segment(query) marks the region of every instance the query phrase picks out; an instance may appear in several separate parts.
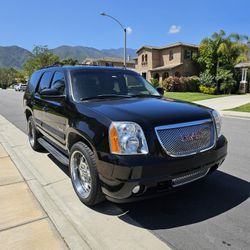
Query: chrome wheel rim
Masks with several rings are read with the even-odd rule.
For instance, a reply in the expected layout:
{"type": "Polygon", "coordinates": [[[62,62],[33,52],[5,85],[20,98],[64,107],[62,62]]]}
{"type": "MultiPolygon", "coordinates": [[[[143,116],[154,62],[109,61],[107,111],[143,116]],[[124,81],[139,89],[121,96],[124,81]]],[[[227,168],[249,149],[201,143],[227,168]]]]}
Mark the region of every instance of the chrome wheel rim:
{"type": "Polygon", "coordinates": [[[32,146],[34,145],[35,137],[35,130],[33,125],[31,121],[29,121],[28,124],[28,133],[29,141],[32,146]]]}
{"type": "Polygon", "coordinates": [[[91,191],[91,186],[92,181],[91,177],[90,170],[87,160],[83,154],[79,151],[75,151],[72,155],[70,160],[71,172],[72,181],[75,188],[80,197],[84,198],[88,197],[91,191]]]}

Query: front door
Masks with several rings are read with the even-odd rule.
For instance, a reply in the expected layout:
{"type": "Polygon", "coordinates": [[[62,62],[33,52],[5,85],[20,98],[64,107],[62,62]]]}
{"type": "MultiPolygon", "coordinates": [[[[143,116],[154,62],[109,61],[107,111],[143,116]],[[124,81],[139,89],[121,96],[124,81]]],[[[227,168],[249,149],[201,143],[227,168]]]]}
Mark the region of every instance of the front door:
{"type": "Polygon", "coordinates": [[[64,145],[65,145],[65,139],[66,129],[68,125],[68,118],[67,118],[69,115],[67,109],[66,101],[66,97],[65,93],[66,93],[65,79],[63,71],[56,71],[53,76],[53,77],[50,88],[55,89],[59,91],[59,95],[57,96],[52,96],[45,98],[47,97],[44,98],[46,105],[47,109],[44,113],[44,125],[46,130],[49,134],[54,139],[64,145]]]}

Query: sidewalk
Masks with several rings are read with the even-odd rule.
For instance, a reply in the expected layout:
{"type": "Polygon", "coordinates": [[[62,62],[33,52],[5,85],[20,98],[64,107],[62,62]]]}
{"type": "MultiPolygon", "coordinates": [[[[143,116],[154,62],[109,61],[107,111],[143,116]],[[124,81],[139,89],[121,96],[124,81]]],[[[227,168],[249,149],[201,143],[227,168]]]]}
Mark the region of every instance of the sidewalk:
{"type": "Polygon", "coordinates": [[[194,103],[209,107],[218,110],[224,116],[230,116],[242,118],[250,118],[250,113],[244,112],[229,111],[228,109],[230,109],[241,106],[245,104],[250,103],[250,94],[245,94],[247,95],[235,95],[224,97],[210,99],[194,102],[194,103]]]}
{"type": "Polygon", "coordinates": [[[6,202],[5,206],[0,203],[0,214],[2,213],[3,217],[0,216],[0,225],[4,225],[6,229],[3,233],[16,228],[21,224],[28,227],[29,224],[43,222],[42,229],[31,229],[27,232],[21,229],[16,233],[16,237],[12,232],[7,235],[2,234],[0,227],[0,249],[21,249],[21,242],[23,241],[23,249],[40,249],[39,244],[43,244],[41,249],[64,249],[66,245],[70,249],[109,249],[107,250],[116,249],[170,249],[167,245],[127,215],[128,211],[124,211],[113,203],[105,202],[96,208],[89,208],[81,203],[74,192],[70,179],[67,174],[67,168],[60,165],[47,153],[40,153],[33,151],[28,143],[27,135],[25,134],[0,115],[0,143],[4,146],[5,150],[1,148],[3,157],[12,163],[11,172],[13,177],[7,177],[7,173],[1,171],[8,166],[4,161],[0,162],[0,174],[3,185],[3,192],[0,191],[0,199],[6,202]],[[11,219],[9,225],[5,221],[7,215],[13,213],[11,219]],[[6,192],[13,182],[13,187],[12,191],[6,192]],[[36,232],[41,230],[44,234],[36,232]],[[24,214],[19,211],[26,211],[24,214]],[[25,201],[23,197],[28,197],[25,201]],[[18,173],[18,169],[22,176],[18,173]],[[17,199],[20,195],[21,199],[17,199]]]}
{"type": "Polygon", "coordinates": [[[195,102],[195,103],[209,107],[217,110],[220,111],[234,108],[245,104],[250,103],[250,94],[246,94],[244,95],[235,95],[224,97],[209,99],[195,102]]]}
{"type": "Polygon", "coordinates": [[[58,233],[48,216],[27,185],[1,143],[0,144],[0,219],[0,249],[22,249],[26,250],[41,249],[67,249],[67,248],[63,240],[58,233]]]}

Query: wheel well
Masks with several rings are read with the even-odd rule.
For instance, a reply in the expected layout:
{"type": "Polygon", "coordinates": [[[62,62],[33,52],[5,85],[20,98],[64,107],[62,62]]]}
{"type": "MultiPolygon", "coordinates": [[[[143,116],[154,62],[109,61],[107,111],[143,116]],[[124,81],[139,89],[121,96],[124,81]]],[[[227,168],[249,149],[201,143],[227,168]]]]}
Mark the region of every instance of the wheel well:
{"type": "Polygon", "coordinates": [[[31,111],[27,110],[25,112],[26,117],[27,121],[32,114],[31,111]]]}
{"type": "Polygon", "coordinates": [[[70,150],[72,146],[76,143],[80,141],[84,143],[93,151],[94,151],[93,146],[83,137],[82,136],[75,133],[70,133],[68,136],[68,149],[70,150]]]}

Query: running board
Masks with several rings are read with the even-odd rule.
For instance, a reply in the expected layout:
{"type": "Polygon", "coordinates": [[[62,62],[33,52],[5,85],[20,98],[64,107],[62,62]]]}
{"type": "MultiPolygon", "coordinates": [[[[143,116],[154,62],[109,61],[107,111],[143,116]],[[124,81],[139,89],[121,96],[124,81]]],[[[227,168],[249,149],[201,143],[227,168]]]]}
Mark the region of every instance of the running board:
{"type": "Polygon", "coordinates": [[[64,165],[69,165],[69,159],[57,149],[46,141],[46,140],[42,138],[38,138],[38,142],[50,153],[60,162],[64,165]]]}

